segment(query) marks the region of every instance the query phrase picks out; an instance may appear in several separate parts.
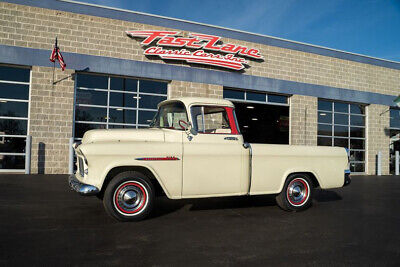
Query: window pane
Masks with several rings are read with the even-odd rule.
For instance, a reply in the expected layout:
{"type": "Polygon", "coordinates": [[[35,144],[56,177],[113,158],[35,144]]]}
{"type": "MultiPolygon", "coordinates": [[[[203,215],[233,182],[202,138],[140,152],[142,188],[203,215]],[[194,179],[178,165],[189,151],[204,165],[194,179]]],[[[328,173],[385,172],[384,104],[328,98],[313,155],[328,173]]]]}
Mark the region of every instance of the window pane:
{"type": "Polygon", "coordinates": [[[203,133],[222,134],[231,134],[231,128],[229,124],[229,120],[225,109],[221,107],[215,107],[205,106],[203,107],[197,106],[191,108],[193,121],[194,121],[194,126],[196,130],[203,133]],[[202,110],[204,110],[204,115],[202,111],[202,110]]]}
{"type": "Polygon", "coordinates": [[[79,74],[77,77],[77,87],[93,88],[104,89],[108,89],[108,78],[107,76],[93,75],[79,74]]]}
{"type": "Polygon", "coordinates": [[[348,127],[346,126],[334,126],[334,136],[339,136],[348,137],[348,127]]]}
{"type": "Polygon", "coordinates": [[[85,132],[89,130],[96,129],[106,129],[106,124],[93,124],[79,123],[75,123],[75,138],[82,138],[85,132]]]}
{"type": "Polygon", "coordinates": [[[332,146],[332,138],[328,137],[318,137],[318,145],[321,146],[332,146]]]}
{"type": "Polygon", "coordinates": [[[350,151],[350,161],[364,161],[365,152],[363,151],[350,151]]]}
{"type": "Polygon", "coordinates": [[[318,122],[321,123],[328,123],[332,124],[332,114],[327,112],[318,112],[318,122]]]}
{"type": "Polygon", "coordinates": [[[244,100],[244,91],[235,90],[225,89],[223,91],[223,98],[240,99],[244,100]]]}
{"type": "Polygon", "coordinates": [[[231,129],[229,123],[228,117],[225,109],[220,107],[204,107],[204,117],[205,131],[206,133],[225,134],[231,133],[231,129]]]}
{"type": "Polygon", "coordinates": [[[14,81],[23,82],[29,82],[30,76],[30,69],[24,68],[20,68],[4,66],[0,66],[0,80],[14,81]]]}
{"type": "Polygon", "coordinates": [[[320,100],[318,100],[318,110],[331,111],[332,111],[332,102],[328,101],[320,100]]]}
{"type": "MultiPolygon", "coordinates": [[[[331,110],[331,106],[334,105],[334,111],[332,115],[334,122],[334,130],[333,134],[334,136],[333,145],[336,146],[359,150],[365,150],[365,140],[352,138],[365,138],[365,128],[356,126],[365,126],[365,117],[361,115],[365,113],[364,106],[356,104],[351,104],[318,100],[318,105],[319,113],[318,123],[319,122],[328,120],[321,117],[327,116],[329,110],[331,110]],[[354,125],[357,127],[350,127],[350,125],[354,125]],[[350,110],[350,114],[341,114],[344,113],[349,113],[350,110]],[[352,115],[356,113],[360,115],[352,115]]],[[[352,161],[365,161],[365,151],[358,151],[350,150],[350,160],[352,161]]],[[[353,163],[351,169],[352,171],[361,172],[365,171],[365,163],[353,163]]],[[[320,124],[318,124],[318,134],[321,135],[325,132],[328,136],[330,124],[324,127],[320,124]]],[[[330,138],[318,137],[318,145],[331,145],[330,138]]]]}
{"type": "Polygon", "coordinates": [[[110,92],[110,106],[125,107],[137,108],[137,94],[128,94],[124,93],[110,92]]]}
{"type": "Polygon", "coordinates": [[[337,124],[348,125],[349,121],[348,120],[348,115],[346,114],[339,114],[335,113],[334,116],[334,124],[337,124]]]}
{"type": "Polygon", "coordinates": [[[390,112],[390,127],[393,128],[400,128],[400,109],[391,109],[390,112]]]}
{"type": "Polygon", "coordinates": [[[361,116],[353,115],[352,114],[350,120],[351,120],[350,124],[352,125],[359,126],[365,126],[365,117],[361,116]]]}
{"type": "MultiPolygon", "coordinates": [[[[13,153],[24,153],[25,151],[25,142],[26,138],[10,137],[4,137],[0,136],[0,152],[13,153]]],[[[1,154],[0,156],[1,158],[1,154]]]]}
{"type": "Polygon", "coordinates": [[[116,90],[132,92],[137,92],[137,80],[135,79],[120,78],[116,77],[111,77],[110,80],[110,89],[112,90],[116,90]]]}
{"type": "Polygon", "coordinates": [[[351,127],[350,130],[350,136],[353,137],[358,137],[362,138],[365,137],[365,129],[363,128],[355,127],[351,127]]]}
{"type": "Polygon", "coordinates": [[[2,134],[13,135],[26,135],[27,133],[27,120],[23,120],[7,119],[0,119],[0,131],[2,134]]]}
{"type": "Polygon", "coordinates": [[[336,146],[348,148],[348,139],[346,138],[334,138],[334,146],[336,146]]]}
{"type": "Polygon", "coordinates": [[[141,124],[150,124],[150,123],[156,114],[158,112],[154,111],[141,111],[140,109],[139,114],[138,123],[141,124]]]}
{"type": "Polygon", "coordinates": [[[289,97],[285,96],[277,95],[272,95],[268,94],[268,102],[278,103],[282,103],[286,104],[288,103],[287,98],[289,97]]]}
{"type": "Polygon", "coordinates": [[[140,80],[139,85],[139,90],[140,92],[151,93],[163,94],[167,94],[167,83],[165,82],[160,82],[144,80],[140,80]]]}
{"type": "Polygon", "coordinates": [[[90,107],[77,106],[76,109],[75,120],[78,121],[85,121],[102,122],[106,122],[107,110],[106,108],[90,107]]]}
{"type": "Polygon", "coordinates": [[[0,116],[15,117],[27,117],[28,115],[28,103],[26,102],[16,102],[10,101],[0,100],[0,116]]]}
{"type": "Polygon", "coordinates": [[[350,112],[353,114],[365,114],[364,109],[365,111],[364,106],[355,104],[354,104],[350,104],[350,112]]]}
{"type": "Polygon", "coordinates": [[[25,156],[4,155],[0,155],[0,169],[24,169],[25,167],[25,156]]]}
{"type": "Polygon", "coordinates": [[[0,98],[17,99],[29,100],[29,85],[13,84],[1,83],[0,81],[0,98]]]}
{"type": "Polygon", "coordinates": [[[338,102],[334,102],[334,111],[336,112],[340,112],[349,113],[349,104],[345,103],[338,102]]]}
{"type": "Polygon", "coordinates": [[[76,103],[81,104],[99,105],[103,105],[106,106],[107,104],[107,92],[102,91],[86,90],[85,90],[77,89],[76,103]]]}
{"type": "Polygon", "coordinates": [[[140,95],[139,103],[139,107],[141,108],[156,109],[157,109],[157,105],[162,101],[167,99],[166,96],[158,96],[144,95],[140,95]]]}
{"type": "Polygon", "coordinates": [[[128,110],[120,108],[116,109],[110,108],[109,111],[109,122],[112,123],[123,123],[136,124],[136,110],[128,110]]]}
{"type": "Polygon", "coordinates": [[[364,146],[364,140],[354,139],[350,139],[350,148],[353,149],[362,149],[366,148],[364,146]]]}
{"type": "Polygon", "coordinates": [[[365,172],[365,164],[363,163],[350,163],[350,168],[351,172],[365,172]]]}
{"type": "Polygon", "coordinates": [[[324,135],[331,136],[332,134],[332,125],[330,125],[318,124],[318,135],[324,135]]]}
{"type": "Polygon", "coordinates": [[[248,100],[257,101],[266,102],[266,94],[262,93],[247,92],[247,94],[246,99],[248,100]]]}

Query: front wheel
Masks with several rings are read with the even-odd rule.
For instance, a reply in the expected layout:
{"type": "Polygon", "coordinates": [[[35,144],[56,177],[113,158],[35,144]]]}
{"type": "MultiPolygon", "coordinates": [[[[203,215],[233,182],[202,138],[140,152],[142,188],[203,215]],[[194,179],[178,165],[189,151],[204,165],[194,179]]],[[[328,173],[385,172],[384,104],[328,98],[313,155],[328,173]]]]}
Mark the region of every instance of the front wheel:
{"type": "Polygon", "coordinates": [[[287,211],[299,211],[304,210],[311,206],[312,202],[313,188],[311,180],[306,174],[291,174],[286,180],[285,184],[281,193],[276,196],[276,201],[279,207],[287,211]]]}
{"type": "Polygon", "coordinates": [[[141,220],[148,216],[152,209],[154,198],[154,190],[152,184],[148,178],[140,172],[129,171],[118,174],[114,177],[108,185],[104,193],[103,203],[107,213],[114,218],[120,221],[136,221],[141,220]]]}

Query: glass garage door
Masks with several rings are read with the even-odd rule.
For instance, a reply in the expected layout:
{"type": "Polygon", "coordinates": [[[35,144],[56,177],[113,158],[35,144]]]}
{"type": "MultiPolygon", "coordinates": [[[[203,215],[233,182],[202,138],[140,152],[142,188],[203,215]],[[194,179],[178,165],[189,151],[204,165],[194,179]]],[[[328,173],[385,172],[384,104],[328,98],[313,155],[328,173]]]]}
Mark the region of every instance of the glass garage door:
{"type": "Polygon", "coordinates": [[[338,146],[350,149],[350,168],[351,172],[360,173],[365,173],[365,106],[351,103],[336,102],[318,99],[318,145],[323,146],[338,146]]]}
{"type": "Polygon", "coordinates": [[[167,99],[167,82],[137,79],[133,78],[88,74],[77,74],[76,89],[75,113],[74,136],[77,140],[81,139],[86,131],[93,129],[132,128],[138,128],[147,127],[156,113],[158,103],[167,99]]]}
{"type": "Polygon", "coordinates": [[[30,69],[24,68],[5,66],[0,66],[0,172],[8,172],[23,171],[25,168],[25,146],[28,129],[29,91],[30,81],[30,69]]]}

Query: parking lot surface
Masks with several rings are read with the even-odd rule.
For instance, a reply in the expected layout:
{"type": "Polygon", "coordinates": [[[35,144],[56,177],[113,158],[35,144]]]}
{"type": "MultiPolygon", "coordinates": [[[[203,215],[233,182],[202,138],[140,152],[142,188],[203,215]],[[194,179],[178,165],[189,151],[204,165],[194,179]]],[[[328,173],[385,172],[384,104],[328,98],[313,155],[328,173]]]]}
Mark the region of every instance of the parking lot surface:
{"type": "Polygon", "coordinates": [[[162,198],[156,202],[156,209],[151,218],[141,222],[121,223],[113,220],[106,215],[101,201],[94,197],[83,197],[69,190],[66,175],[0,175],[0,265],[61,266],[67,265],[104,266],[136,266],[149,265],[166,266],[245,265],[316,266],[361,265],[400,266],[400,176],[353,176],[351,185],[344,188],[316,192],[313,207],[306,211],[295,213],[284,212],[277,207],[273,197],[237,197],[174,201],[162,198]]]}

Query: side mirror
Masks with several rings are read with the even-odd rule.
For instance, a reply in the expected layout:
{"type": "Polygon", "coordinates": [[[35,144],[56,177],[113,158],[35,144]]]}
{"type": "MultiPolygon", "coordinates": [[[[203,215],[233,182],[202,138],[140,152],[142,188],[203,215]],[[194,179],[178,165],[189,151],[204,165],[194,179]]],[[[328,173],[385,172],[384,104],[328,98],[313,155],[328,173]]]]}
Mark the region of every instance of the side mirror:
{"type": "Polygon", "coordinates": [[[197,133],[196,129],[193,128],[190,122],[187,122],[183,120],[179,120],[179,126],[184,130],[187,135],[188,140],[191,141],[193,137],[189,134],[196,135],[197,135],[197,133]]]}

